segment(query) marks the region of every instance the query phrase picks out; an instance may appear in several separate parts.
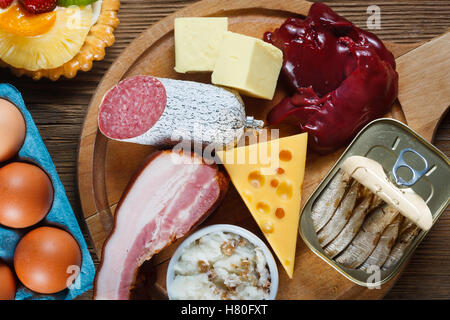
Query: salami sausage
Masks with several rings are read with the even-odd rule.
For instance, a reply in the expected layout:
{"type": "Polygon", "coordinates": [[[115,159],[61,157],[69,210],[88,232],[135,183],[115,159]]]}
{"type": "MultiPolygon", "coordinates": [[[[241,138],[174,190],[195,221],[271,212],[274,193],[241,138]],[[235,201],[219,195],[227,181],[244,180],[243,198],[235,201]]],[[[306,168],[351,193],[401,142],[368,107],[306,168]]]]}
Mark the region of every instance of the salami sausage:
{"type": "Polygon", "coordinates": [[[246,116],[243,102],[241,98],[236,92],[212,85],[194,82],[144,76],[137,76],[123,80],[106,93],[100,106],[98,119],[100,131],[109,138],[117,140],[147,145],[162,146],[171,146],[183,140],[201,141],[205,145],[228,145],[239,139],[243,133],[245,128],[257,128],[262,127],[264,123],[246,116]]]}

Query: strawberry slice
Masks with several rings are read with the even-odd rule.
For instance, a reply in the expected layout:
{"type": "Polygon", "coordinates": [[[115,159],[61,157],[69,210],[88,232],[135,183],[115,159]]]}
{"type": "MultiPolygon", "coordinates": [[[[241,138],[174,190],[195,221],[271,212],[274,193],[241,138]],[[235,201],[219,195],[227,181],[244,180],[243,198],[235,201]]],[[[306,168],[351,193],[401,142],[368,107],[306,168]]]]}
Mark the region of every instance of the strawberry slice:
{"type": "Polygon", "coordinates": [[[57,2],[57,0],[19,0],[20,2],[26,10],[28,12],[33,14],[37,14],[44,13],[52,11],[56,8],[57,2]]]}
{"type": "Polygon", "coordinates": [[[1,9],[5,9],[9,7],[11,5],[14,0],[0,0],[0,7],[1,9]]]}

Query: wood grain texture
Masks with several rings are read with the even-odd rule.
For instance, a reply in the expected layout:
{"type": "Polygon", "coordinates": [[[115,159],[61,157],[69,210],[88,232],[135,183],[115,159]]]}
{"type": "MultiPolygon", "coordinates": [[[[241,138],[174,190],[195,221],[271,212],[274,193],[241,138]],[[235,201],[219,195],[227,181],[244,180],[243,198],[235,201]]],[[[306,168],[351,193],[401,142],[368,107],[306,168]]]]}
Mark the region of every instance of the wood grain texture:
{"type": "MultiPolygon", "coordinates": [[[[194,2],[195,1],[155,1],[123,0],[119,16],[121,24],[115,34],[117,40],[115,45],[107,50],[107,55],[104,60],[95,64],[91,72],[81,74],[72,80],[64,80],[54,83],[46,80],[35,82],[25,78],[18,79],[10,75],[9,71],[4,70],[0,71],[0,79],[16,86],[21,90],[53,158],[74,209],[81,216],[81,211],[76,190],[76,152],[81,126],[88,103],[100,79],[111,63],[132,40],[151,25],[174,11],[194,2]]],[[[369,4],[376,4],[380,6],[382,15],[382,29],[375,32],[383,39],[401,42],[416,42],[431,38],[446,31],[450,26],[450,4],[447,0],[443,1],[337,1],[327,2],[336,10],[363,28],[367,18],[366,9],[369,4]]],[[[450,298],[450,249],[447,244],[450,239],[450,216],[448,210],[441,218],[416,252],[402,277],[386,298],[450,298]]],[[[437,133],[435,144],[448,155],[450,155],[450,117],[446,116],[437,133]]],[[[82,224],[83,230],[87,236],[86,227],[82,224]]],[[[90,298],[89,292],[83,298],[90,298]]]]}
{"type": "Polygon", "coordinates": [[[408,125],[413,128],[427,140],[431,141],[435,134],[435,130],[442,117],[443,113],[448,109],[450,101],[450,32],[445,34],[428,42],[416,49],[402,56],[396,60],[397,64],[397,70],[399,74],[399,93],[398,98],[402,106],[408,125]]]}
{"type": "MultiPolygon", "coordinates": [[[[81,205],[98,256],[100,256],[103,244],[113,227],[114,208],[120,199],[129,180],[139,165],[155,148],[139,146],[107,139],[98,131],[98,110],[100,102],[107,90],[125,78],[142,74],[147,74],[167,78],[210,82],[210,74],[179,74],[174,71],[174,39],[173,32],[174,18],[180,16],[227,16],[229,30],[261,39],[267,30],[273,30],[283,23],[288,17],[300,15],[306,17],[312,3],[302,0],[294,1],[274,0],[229,0],[225,3],[221,0],[203,0],[178,11],[157,23],[145,31],[128,46],[117,59],[102,79],[90,103],[81,135],[78,164],[78,177],[81,205]]],[[[355,284],[341,276],[336,276],[336,272],[329,266],[322,263],[318,257],[301,242],[297,243],[294,274],[292,281],[281,271],[277,298],[282,299],[343,299],[382,298],[392,285],[393,281],[382,286],[381,290],[369,290],[355,284]]],[[[237,192],[228,192],[222,204],[205,224],[232,223],[253,231],[263,238],[237,192]]],[[[312,152],[307,155],[305,175],[302,191],[302,203],[306,200],[322,180],[343,150],[322,157],[312,152]]],[[[164,275],[172,253],[182,241],[178,241],[151,259],[155,269],[149,273],[157,274],[155,283],[147,286],[151,296],[166,294],[164,275]]],[[[264,101],[243,96],[247,114],[259,119],[266,119],[271,108],[286,96],[285,86],[279,84],[272,101],[264,101]]],[[[413,49],[416,45],[401,45],[391,42],[385,42],[397,58],[413,49]]],[[[281,137],[298,133],[298,127],[284,124],[279,127],[281,137]]],[[[405,120],[399,105],[394,103],[393,112],[386,114],[401,121],[405,120]]]]}

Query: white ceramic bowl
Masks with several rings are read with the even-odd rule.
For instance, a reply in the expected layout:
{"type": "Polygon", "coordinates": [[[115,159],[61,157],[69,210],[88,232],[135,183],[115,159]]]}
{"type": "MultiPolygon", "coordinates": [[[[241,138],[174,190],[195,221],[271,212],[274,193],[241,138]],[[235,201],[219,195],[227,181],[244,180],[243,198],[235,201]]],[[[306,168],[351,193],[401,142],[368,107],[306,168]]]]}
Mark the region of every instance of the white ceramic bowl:
{"type": "Polygon", "coordinates": [[[278,288],[278,282],[279,282],[277,266],[275,261],[271,252],[262,240],[256,236],[256,235],[245,229],[234,225],[224,224],[218,224],[216,225],[212,225],[199,230],[187,238],[177,249],[171,259],[167,270],[166,283],[167,291],[169,299],[171,299],[172,295],[170,291],[171,285],[175,277],[174,270],[175,263],[177,262],[187,246],[188,246],[194,241],[208,234],[216,232],[225,232],[237,234],[251,242],[255,246],[261,249],[265,255],[271,278],[270,294],[268,300],[275,300],[278,288]]]}

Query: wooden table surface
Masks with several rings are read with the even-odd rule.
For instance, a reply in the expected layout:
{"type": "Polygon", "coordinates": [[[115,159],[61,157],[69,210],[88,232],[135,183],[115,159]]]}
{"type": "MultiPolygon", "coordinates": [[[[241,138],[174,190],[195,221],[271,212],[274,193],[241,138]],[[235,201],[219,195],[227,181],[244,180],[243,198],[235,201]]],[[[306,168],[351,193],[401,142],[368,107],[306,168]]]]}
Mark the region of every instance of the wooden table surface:
{"type": "MultiPolygon", "coordinates": [[[[16,78],[6,69],[0,69],[0,82],[11,83],[20,90],[29,109],[32,114],[52,157],[67,192],[68,197],[79,219],[82,216],[77,189],[76,169],[78,141],[83,121],[90,99],[102,76],[114,60],[131,41],[148,27],[167,15],[196,1],[190,0],[121,0],[122,4],[119,14],[121,24],[115,33],[116,37],[116,44],[107,50],[107,55],[103,61],[95,63],[93,69],[87,73],[81,73],[74,79],[54,82],[43,80],[36,82],[26,78],[16,78]]],[[[399,42],[417,42],[429,39],[450,29],[450,0],[409,1],[367,0],[348,1],[326,1],[332,8],[359,26],[365,28],[368,16],[366,12],[368,5],[378,5],[381,9],[381,29],[374,32],[383,39],[399,42]]],[[[385,298],[389,299],[450,299],[450,221],[450,212],[448,208],[416,251],[410,263],[399,280],[385,298]]],[[[450,114],[441,123],[434,144],[450,157],[450,114]]],[[[92,248],[86,226],[80,219],[80,224],[89,246],[95,263],[99,263],[92,248]]],[[[93,294],[89,291],[80,298],[89,299],[93,294]]]]}

